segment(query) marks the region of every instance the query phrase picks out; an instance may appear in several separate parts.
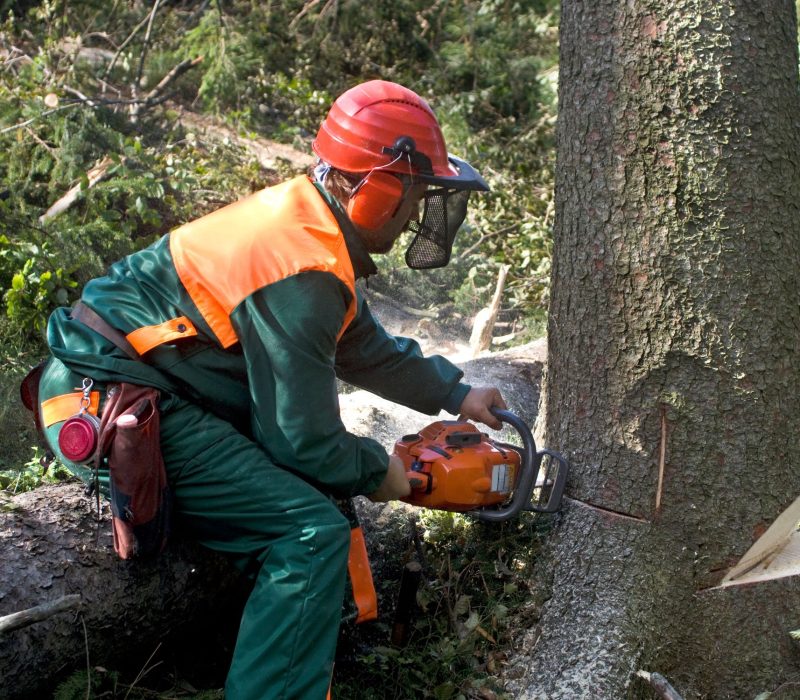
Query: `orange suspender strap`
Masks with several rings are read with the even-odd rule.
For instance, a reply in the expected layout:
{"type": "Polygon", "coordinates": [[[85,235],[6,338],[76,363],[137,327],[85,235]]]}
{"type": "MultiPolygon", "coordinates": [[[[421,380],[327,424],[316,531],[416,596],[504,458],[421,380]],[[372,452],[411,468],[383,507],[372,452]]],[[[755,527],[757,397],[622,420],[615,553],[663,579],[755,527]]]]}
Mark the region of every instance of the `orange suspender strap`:
{"type": "MultiPolygon", "coordinates": [[[[46,400],[41,403],[41,413],[43,425],[46,428],[54,424],[65,420],[79,413],[83,396],[83,392],[78,391],[73,393],[59,395],[46,400]]],[[[89,413],[96,416],[98,412],[100,400],[100,392],[93,390],[90,394],[90,404],[88,408],[89,413]]]]}
{"type": "Polygon", "coordinates": [[[377,618],[377,598],[370,567],[364,536],[361,527],[353,527],[351,531],[351,535],[348,566],[354,600],[358,611],[356,622],[360,623],[377,618]]]}
{"type": "Polygon", "coordinates": [[[126,335],[114,328],[88,306],[80,300],[71,311],[71,317],[81,322],[114,344],[134,360],[140,360],[142,355],[158,345],[171,342],[178,339],[197,335],[197,331],[191,320],[184,316],[174,318],[158,324],[141,327],[126,335]]]}
{"type": "Polygon", "coordinates": [[[197,330],[189,318],[184,316],[170,319],[162,323],[138,328],[127,335],[126,339],[139,355],[143,355],[151,349],[162,344],[172,342],[178,339],[195,336],[197,335],[197,330]]]}

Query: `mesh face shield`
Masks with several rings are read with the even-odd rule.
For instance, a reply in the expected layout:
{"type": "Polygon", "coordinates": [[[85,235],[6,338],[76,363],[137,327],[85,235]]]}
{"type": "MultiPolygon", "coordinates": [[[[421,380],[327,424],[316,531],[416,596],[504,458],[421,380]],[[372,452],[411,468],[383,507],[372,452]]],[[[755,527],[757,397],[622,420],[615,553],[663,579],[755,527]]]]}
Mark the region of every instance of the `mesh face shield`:
{"type": "Polygon", "coordinates": [[[420,221],[411,221],[408,228],[414,236],[405,254],[405,260],[410,269],[427,269],[443,267],[449,262],[456,233],[466,217],[468,200],[470,193],[469,189],[434,188],[427,191],[424,196],[424,212],[420,221]]]}

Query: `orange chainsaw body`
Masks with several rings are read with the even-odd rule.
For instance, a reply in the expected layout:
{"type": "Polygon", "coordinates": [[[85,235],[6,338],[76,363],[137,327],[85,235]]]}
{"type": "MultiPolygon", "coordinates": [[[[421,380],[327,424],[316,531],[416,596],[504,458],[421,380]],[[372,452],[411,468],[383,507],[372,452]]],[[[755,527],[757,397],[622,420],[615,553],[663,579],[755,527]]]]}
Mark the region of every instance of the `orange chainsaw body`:
{"type": "Polygon", "coordinates": [[[403,461],[412,489],[411,495],[402,500],[413,505],[442,510],[462,512],[499,504],[508,499],[516,485],[520,470],[521,458],[518,452],[506,445],[499,446],[468,421],[439,421],[429,425],[419,433],[405,436],[396,442],[394,453],[403,461]]]}

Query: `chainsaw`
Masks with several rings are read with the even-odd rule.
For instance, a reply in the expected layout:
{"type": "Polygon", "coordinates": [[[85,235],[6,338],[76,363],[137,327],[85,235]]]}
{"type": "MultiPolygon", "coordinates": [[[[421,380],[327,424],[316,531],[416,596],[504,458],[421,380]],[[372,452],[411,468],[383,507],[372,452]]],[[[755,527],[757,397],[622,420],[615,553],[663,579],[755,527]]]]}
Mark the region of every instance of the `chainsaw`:
{"type": "Polygon", "coordinates": [[[412,490],[410,495],[402,500],[412,505],[441,510],[469,513],[484,521],[497,522],[509,520],[523,511],[552,513],[560,508],[569,465],[561,454],[547,449],[537,450],[530,428],[517,416],[506,410],[492,409],[492,414],[516,430],[522,442],[521,447],[493,440],[468,421],[436,421],[417,433],[404,436],[396,442],[394,453],[403,461],[412,490]],[[541,470],[546,457],[546,468],[541,470]]]}

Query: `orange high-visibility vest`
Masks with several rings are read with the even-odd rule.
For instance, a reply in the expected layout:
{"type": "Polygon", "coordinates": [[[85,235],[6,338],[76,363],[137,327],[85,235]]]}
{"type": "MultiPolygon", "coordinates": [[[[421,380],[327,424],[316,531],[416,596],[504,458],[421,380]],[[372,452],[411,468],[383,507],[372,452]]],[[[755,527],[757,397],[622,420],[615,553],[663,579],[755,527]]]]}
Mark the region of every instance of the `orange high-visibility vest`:
{"type": "Polygon", "coordinates": [[[180,227],[170,234],[170,250],[178,276],[205,320],[223,347],[230,347],[238,341],[229,317],[234,309],[255,291],[275,282],[306,271],[325,271],[335,275],[351,291],[351,301],[339,333],[339,338],[356,314],[355,274],[347,250],[344,237],[330,208],[311,181],[304,175],[265,189],[180,227]]]}

